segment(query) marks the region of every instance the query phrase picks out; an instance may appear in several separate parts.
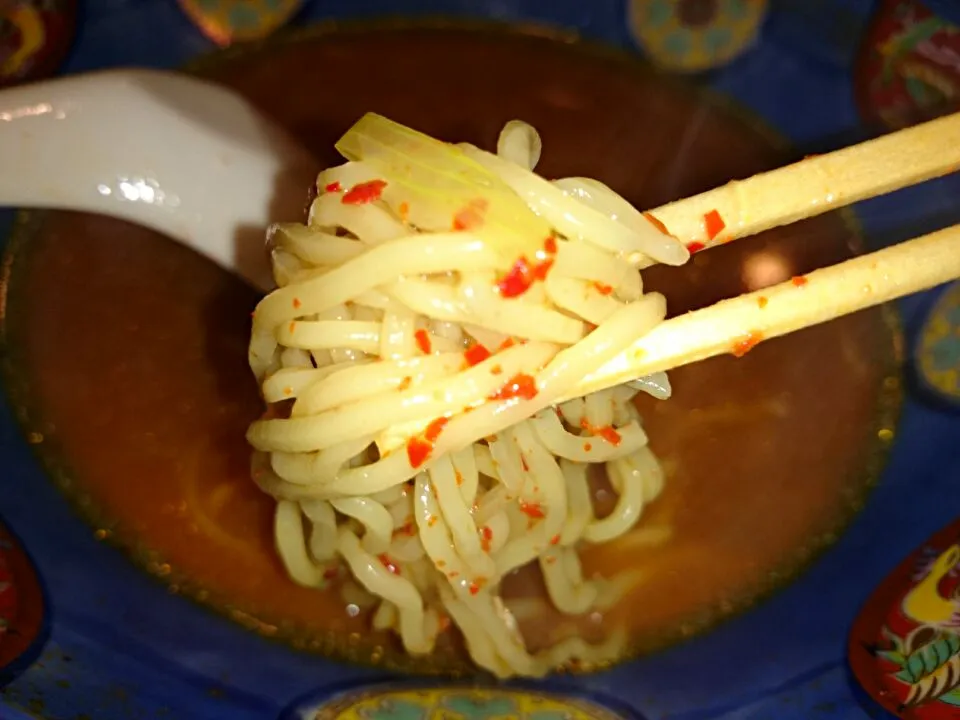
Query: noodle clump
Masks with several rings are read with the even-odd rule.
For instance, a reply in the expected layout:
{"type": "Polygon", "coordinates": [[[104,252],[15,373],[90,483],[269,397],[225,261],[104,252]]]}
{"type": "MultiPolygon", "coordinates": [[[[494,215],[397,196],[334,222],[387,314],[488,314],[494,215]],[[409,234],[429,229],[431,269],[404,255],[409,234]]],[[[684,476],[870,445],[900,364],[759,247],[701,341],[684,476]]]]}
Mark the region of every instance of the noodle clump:
{"type": "Polygon", "coordinates": [[[301,586],[322,587],[344,565],[374,610],[374,628],[394,630],[409,654],[430,654],[438,637],[452,622],[462,633],[473,661],[499,676],[537,676],[572,662],[599,663],[619,655],[624,639],[615,633],[598,646],[574,636],[536,653],[529,652],[515,617],[499,593],[502,578],[527,564],[538,564],[552,606],[571,617],[608,608],[623,593],[614,582],[582,575],[578,546],[610,541],[632,529],[663,486],[663,474],[631,400],[641,390],[665,399],[671,390],[663,373],[556,405],[579,381],[665,318],[665,300],[659,293],[644,293],[638,268],[654,262],[682,264],[689,254],[664,228],[599,182],[578,177],[549,182],[532,172],[540,157],[540,138],[531,126],[513,120],[502,130],[495,154],[434,140],[376,115],[366,115],[337,145],[349,162],[321,173],[307,223],[278,225],[269,230],[277,289],[260,302],[254,316],[249,360],[269,409],[249,430],[255,482],[276,500],[275,541],[288,573],[301,586]],[[602,463],[617,500],[612,512],[600,518],[594,513],[588,470],[602,463]]]}

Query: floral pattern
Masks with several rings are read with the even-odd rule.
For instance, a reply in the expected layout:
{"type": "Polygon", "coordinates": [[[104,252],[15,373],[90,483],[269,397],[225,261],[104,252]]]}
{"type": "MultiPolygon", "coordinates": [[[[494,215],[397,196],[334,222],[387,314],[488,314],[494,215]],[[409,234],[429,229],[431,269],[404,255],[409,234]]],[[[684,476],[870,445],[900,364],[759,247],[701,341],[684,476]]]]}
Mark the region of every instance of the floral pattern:
{"type": "Polygon", "coordinates": [[[624,720],[623,716],[591,701],[539,692],[507,688],[499,689],[449,688],[402,688],[368,689],[338,697],[320,707],[298,713],[305,720],[624,720]]]}
{"type": "Polygon", "coordinates": [[[918,373],[925,384],[945,399],[960,403],[960,283],[954,283],[939,299],[929,317],[921,333],[916,355],[916,362],[918,373]]]}
{"type": "Polygon", "coordinates": [[[767,8],[767,0],[630,0],[628,25],[636,40],[655,63],[670,69],[685,71],[701,71],[727,63],[749,47],[757,36],[767,8]]]}
{"type": "Polygon", "coordinates": [[[304,5],[304,0],[179,0],[180,5],[186,13],[209,38],[220,45],[228,45],[234,42],[261,38],[270,34],[285,24],[304,5]]]}

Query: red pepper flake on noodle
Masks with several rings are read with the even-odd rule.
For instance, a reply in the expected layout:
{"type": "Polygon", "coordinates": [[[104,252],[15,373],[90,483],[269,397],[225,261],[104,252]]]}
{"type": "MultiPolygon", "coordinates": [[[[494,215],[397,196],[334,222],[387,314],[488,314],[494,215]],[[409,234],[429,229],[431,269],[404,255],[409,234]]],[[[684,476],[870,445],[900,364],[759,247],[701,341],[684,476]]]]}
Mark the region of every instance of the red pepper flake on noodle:
{"type": "Polygon", "coordinates": [[[612,425],[608,425],[600,427],[591,426],[585,418],[581,422],[581,428],[593,435],[598,436],[614,446],[619,446],[623,438],[612,425]]]}
{"type": "Polygon", "coordinates": [[[698,242],[692,242],[688,244],[687,243],[686,248],[691,255],[703,250],[706,246],[702,243],[698,242]]]}
{"type": "Polygon", "coordinates": [[[560,535],[558,534],[552,537],[550,541],[550,545],[555,545],[559,544],[560,540],[560,535]]]}
{"type": "Polygon", "coordinates": [[[749,332],[746,336],[733,345],[731,352],[734,356],[738,358],[742,357],[759,344],[763,339],[763,335],[758,331],[754,330],[749,332]]]}
{"type": "Polygon", "coordinates": [[[398,391],[403,391],[410,387],[412,380],[412,376],[405,376],[398,385],[397,388],[398,391]]]}
{"type": "Polygon", "coordinates": [[[481,528],[481,547],[484,552],[489,552],[490,550],[493,537],[493,531],[489,526],[485,525],[481,528]]]}
{"type": "Polygon", "coordinates": [[[381,179],[377,179],[366,182],[359,183],[346,192],[341,199],[342,204],[355,205],[361,205],[376,201],[380,198],[384,189],[387,185],[387,182],[381,179]]]}
{"type": "Polygon", "coordinates": [[[449,422],[449,418],[445,417],[438,417],[429,424],[424,432],[424,436],[427,442],[435,443],[443,429],[445,425],[449,422]]]}
{"type": "Polygon", "coordinates": [[[541,519],[545,517],[542,507],[539,503],[532,503],[521,500],[519,503],[520,510],[529,517],[533,519],[541,519]]]}
{"type": "Polygon", "coordinates": [[[406,222],[409,216],[409,204],[406,202],[401,202],[398,207],[398,211],[400,219],[404,222],[406,222]]]}
{"type": "Polygon", "coordinates": [[[479,198],[472,201],[454,215],[452,223],[452,230],[457,231],[471,230],[482,226],[484,222],[484,215],[488,207],[488,203],[485,199],[479,198]]]}
{"type": "Polygon", "coordinates": [[[514,376],[498,391],[489,398],[492,400],[506,400],[516,398],[521,398],[527,400],[533,399],[537,395],[538,391],[535,378],[525,373],[519,373],[514,376]]]}
{"type": "Polygon", "coordinates": [[[414,336],[417,346],[423,354],[430,354],[432,351],[432,344],[429,335],[425,329],[419,329],[415,332],[414,336]]]}
{"type": "Polygon", "coordinates": [[[606,296],[612,294],[614,288],[610,285],[598,282],[594,282],[593,285],[599,294],[606,296]]]}
{"type": "Polygon", "coordinates": [[[390,572],[395,575],[400,575],[400,569],[391,559],[386,553],[384,553],[377,556],[383,566],[390,572]]]}
{"type": "Polygon", "coordinates": [[[406,448],[409,461],[412,467],[416,469],[422,466],[428,459],[433,449],[433,445],[421,438],[417,437],[412,437],[407,441],[406,448]]]}
{"type": "Polygon", "coordinates": [[[766,307],[768,303],[768,298],[764,296],[760,296],[757,300],[758,308],[762,309],[766,307]]]}
{"type": "Polygon", "coordinates": [[[704,215],[705,227],[708,238],[712,240],[724,230],[726,226],[724,221],[718,211],[714,209],[704,215]]]}
{"type": "Polygon", "coordinates": [[[478,343],[471,346],[465,351],[464,356],[468,366],[472,367],[480,363],[489,358],[491,355],[490,350],[478,343]]]}
{"type": "Polygon", "coordinates": [[[324,187],[324,191],[329,193],[340,192],[342,191],[342,186],[337,180],[328,184],[324,187]]]}
{"type": "Polygon", "coordinates": [[[552,235],[545,240],[544,245],[544,250],[548,253],[552,255],[557,253],[558,248],[556,238],[552,235]]]}
{"type": "Polygon", "coordinates": [[[796,287],[802,287],[808,284],[808,279],[803,276],[796,276],[791,279],[792,284],[796,287]]]}

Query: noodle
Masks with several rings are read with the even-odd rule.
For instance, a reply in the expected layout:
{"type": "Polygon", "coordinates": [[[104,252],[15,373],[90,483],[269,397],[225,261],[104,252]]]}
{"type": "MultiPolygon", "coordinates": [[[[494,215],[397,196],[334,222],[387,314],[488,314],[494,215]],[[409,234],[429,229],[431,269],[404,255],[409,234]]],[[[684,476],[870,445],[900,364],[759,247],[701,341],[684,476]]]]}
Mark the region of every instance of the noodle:
{"type": "MultiPolygon", "coordinates": [[[[547,181],[532,173],[541,153],[540,137],[531,126],[513,120],[501,133],[496,154],[422,140],[432,162],[448,153],[480,181],[478,196],[445,221],[440,200],[416,205],[401,194],[412,177],[430,178],[415,149],[392,147],[385,157],[408,151],[412,162],[399,172],[384,171],[383,158],[356,158],[322,173],[307,225],[276,225],[269,236],[278,289],[259,303],[254,318],[249,360],[270,410],[249,428],[255,482],[276,499],[275,542],[287,572],[300,585],[322,588],[344,565],[358,585],[346,585],[362,607],[373,605],[372,627],[396,632],[408,653],[427,654],[450,622],[460,630],[475,663],[499,676],[538,676],[571,662],[598,663],[615,659],[624,640],[616,631],[600,646],[569,637],[538,653],[529,652],[516,618],[500,597],[501,580],[514,570],[536,562],[552,606],[571,617],[610,607],[625,586],[583,576],[577,548],[586,543],[605,543],[632,530],[665,482],[631,399],[639,391],[666,398],[671,390],[663,373],[555,406],[570,386],[662,321],[666,311],[663,296],[644,292],[637,268],[656,261],[680,264],[687,251],[606,186],[584,178],[547,181]],[[553,227],[533,256],[503,253],[509,243],[491,230],[497,208],[509,208],[517,227],[553,227]],[[588,469],[603,464],[617,502],[608,516],[595,516],[588,469]],[[516,197],[526,203],[529,219],[516,215],[516,197]]],[[[446,173],[443,201],[461,190],[457,174],[446,173]]],[[[378,147],[369,136],[356,136],[350,147],[378,147]]],[[[391,137],[421,137],[395,125],[391,137]]]]}

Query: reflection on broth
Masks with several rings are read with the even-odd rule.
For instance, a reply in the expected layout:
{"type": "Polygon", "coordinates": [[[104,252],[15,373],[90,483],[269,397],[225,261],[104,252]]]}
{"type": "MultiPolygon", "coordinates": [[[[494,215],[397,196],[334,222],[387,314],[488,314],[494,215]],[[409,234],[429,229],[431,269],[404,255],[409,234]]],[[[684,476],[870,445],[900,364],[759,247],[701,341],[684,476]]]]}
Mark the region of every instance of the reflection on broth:
{"type": "MultiPolygon", "coordinates": [[[[158,576],[264,633],[287,637],[300,646],[427,669],[431,663],[390,655],[392,640],[367,633],[369,613],[334,586],[322,593],[292,584],[277,558],[272,539],[273,501],[251,483],[245,431],[262,407],[246,363],[249,315],[257,297],[237,280],[188,251],[137,228],[91,216],[52,213],[37,236],[19,247],[12,268],[8,306],[10,348],[19,349],[13,376],[26,384],[33,428],[45,434],[40,453],[75,480],[75,488],[90,497],[102,529],[124,546],[150,549],[137,555],[158,576]]],[[[866,455],[876,448],[877,391],[891,351],[888,328],[879,312],[868,311],[764,344],[742,359],[720,358],[673,371],[674,398],[667,402],[637,398],[654,449],[663,462],[669,481],[636,530],[610,544],[590,547],[583,553],[586,575],[625,573],[631,587],[624,603],[574,620],[550,613],[538,575],[522,572],[506,581],[504,591],[534,649],[575,633],[597,640],[613,625],[629,626],[632,651],[650,650],[743,606],[811,556],[863,500],[866,455]]],[[[696,292],[680,275],[671,282],[678,308],[697,305],[696,292]]],[[[436,653],[450,668],[458,645],[443,642],[436,653]]]]}

